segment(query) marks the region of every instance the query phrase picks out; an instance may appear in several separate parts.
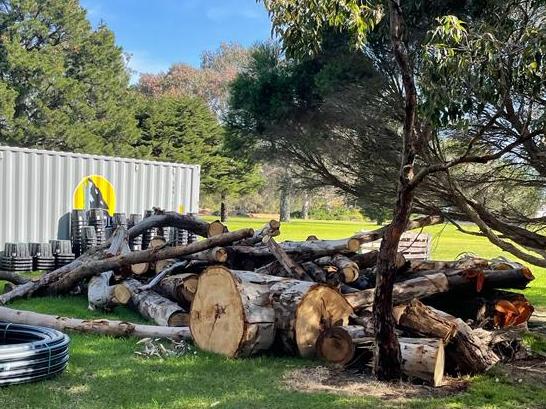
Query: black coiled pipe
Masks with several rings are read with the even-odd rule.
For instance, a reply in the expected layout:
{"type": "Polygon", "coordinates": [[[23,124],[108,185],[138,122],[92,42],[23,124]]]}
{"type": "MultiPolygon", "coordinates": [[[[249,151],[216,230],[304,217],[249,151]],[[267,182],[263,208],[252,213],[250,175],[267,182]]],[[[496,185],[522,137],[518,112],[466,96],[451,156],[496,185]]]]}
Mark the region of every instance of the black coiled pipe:
{"type": "Polygon", "coordinates": [[[0,386],[31,382],[51,377],[63,371],[68,364],[70,339],[67,335],[59,331],[52,329],[27,325],[0,322],[0,386]]]}

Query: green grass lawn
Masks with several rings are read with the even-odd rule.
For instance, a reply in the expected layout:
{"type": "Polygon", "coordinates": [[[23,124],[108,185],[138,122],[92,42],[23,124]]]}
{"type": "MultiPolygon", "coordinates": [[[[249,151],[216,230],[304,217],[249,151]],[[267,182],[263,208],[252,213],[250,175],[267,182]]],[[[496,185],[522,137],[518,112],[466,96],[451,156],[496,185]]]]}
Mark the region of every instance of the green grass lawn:
{"type": "MultiPolygon", "coordinates": [[[[539,383],[528,382],[518,383],[517,378],[498,372],[473,378],[467,392],[449,397],[408,399],[404,402],[392,401],[381,401],[376,398],[343,396],[324,393],[305,393],[285,390],[281,381],[283,374],[292,369],[316,364],[316,362],[285,358],[262,357],[240,360],[232,360],[204,353],[178,358],[144,360],[133,355],[136,339],[117,339],[101,336],[71,334],[72,341],[70,366],[64,375],[48,381],[33,384],[0,388],[0,407],[8,409],[31,408],[110,408],[114,409],[203,408],[311,408],[315,409],[362,408],[443,408],[460,409],[472,407],[484,409],[517,408],[546,408],[546,389],[539,383]]],[[[463,252],[471,252],[487,257],[505,255],[480,237],[462,235],[449,226],[434,226],[426,229],[434,236],[433,257],[439,259],[451,259],[463,252]]],[[[323,239],[346,237],[361,229],[371,229],[377,226],[362,223],[309,221],[293,221],[282,226],[281,240],[302,240],[312,233],[323,239]]],[[[12,307],[59,315],[97,318],[105,315],[88,311],[85,297],[62,297],[58,298],[39,298],[15,301],[12,307]]],[[[537,305],[546,307],[546,270],[534,268],[536,279],[525,293],[537,305]]],[[[245,226],[258,227],[264,224],[264,220],[234,218],[228,224],[231,230],[245,226]]],[[[119,308],[107,318],[142,322],[139,316],[125,308],[119,308]]],[[[545,343],[537,341],[538,348],[544,349],[545,343]]]]}

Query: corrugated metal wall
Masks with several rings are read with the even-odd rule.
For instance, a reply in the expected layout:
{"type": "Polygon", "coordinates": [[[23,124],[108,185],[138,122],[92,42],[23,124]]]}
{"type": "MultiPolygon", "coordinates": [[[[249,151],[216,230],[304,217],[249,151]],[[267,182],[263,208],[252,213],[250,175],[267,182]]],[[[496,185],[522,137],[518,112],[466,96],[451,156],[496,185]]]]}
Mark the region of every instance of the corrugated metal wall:
{"type": "Polygon", "coordinates": [[[196,165],[186,165],[162,162],[143,161],[130,159],[28,149],[0,146],[0,250],[3,250],[4,243],[17,241],[30,242],[45,241],[56,238],[64,239],[69,237],[69,214],[73,206],[73,195],[78,184],[87,177],[97,175],[107,179],[115,189],[115,212],[140,213],[155,206],[168,210],[188,212],[198,212],[200,167],[196,165]]]}

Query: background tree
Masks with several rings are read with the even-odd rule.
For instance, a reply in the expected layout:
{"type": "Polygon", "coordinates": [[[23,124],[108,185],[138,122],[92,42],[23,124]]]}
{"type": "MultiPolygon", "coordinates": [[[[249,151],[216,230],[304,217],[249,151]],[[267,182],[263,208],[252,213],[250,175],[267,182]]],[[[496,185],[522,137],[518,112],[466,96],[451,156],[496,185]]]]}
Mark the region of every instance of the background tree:
{"type": "Polygon", "coordinates": [[[225,112],[228,96],[228,86],[248,59],[249,50],[236,43],[223,43],[217,50],[206,51],[202,54],[200,67],[196,68],[186,64],[173,64],[166,73],[154,74],[142,74],[136,88],[145,95],[158,97],[162,95],[181,96],[194,96],[202,98],[219,117],[225,112]]]}
{"type": "Polygon", "coordinates": [[[262,44],[253,51],[248,64],[231,84],[231,98],[225,121],[231,131],[228,137],[230,145],[239,155],[248,155],[258,161],[290,163],[299,184],[308,189],[330,186],[353,198],[358,198],[367,215],[382,221],[391,210],[391,205],[395,192],[395,176],[398,170],[399,146],[398,122],[402,116],[400,91],[391,86],[387,78],[375,68],[372,60],[362,53],[348,47],[348,35],[331,31],[325,34],[324,48],[314,56],[300,60],[285,57],[277,44],[262,44]]]}
{"type": "Polygon", "coordinates": [[[131,94],[129,88],[129,79],[121,49],[115,45],[114,34],[103,25],[93,30],[77,0],[8,0],[0,2],[0,140],[4,143],[30,147],[41,147],[82,152],[127,155],[132,155],[131,146],[138,134],[131,104],[131,94]]]}
{"type": "MultiPolygon", "coordinates": [[[[141,97],[137,117],[141,136],[135,145],[135,149],[144,157],[152,157],[156,160],[162,160],[181,163],[198,163],[201,167],[201,188],[204,193],[219,194],[222,200],[221,207],[225,210],[227,198],[231,195],[240,195],[256,189],[261,183],[261,179],[254,165],[242,161],[238,161],[226,155],[224,145],[224,130],[215,116],[201,99],[195,97],[181,96],[163,96],[156,98],[141,97]]],[[[224,210],[223,217],[225,219],[227,212],[224,210]]]]}

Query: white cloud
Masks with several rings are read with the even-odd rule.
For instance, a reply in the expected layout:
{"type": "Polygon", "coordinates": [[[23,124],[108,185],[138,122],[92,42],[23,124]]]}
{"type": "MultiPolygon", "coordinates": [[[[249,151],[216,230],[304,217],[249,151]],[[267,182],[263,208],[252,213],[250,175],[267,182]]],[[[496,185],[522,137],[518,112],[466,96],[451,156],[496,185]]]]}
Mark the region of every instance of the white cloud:
{"type": "Polygon", "coordinates": [[[131,83],[135,83],[138,81],[140,74],[147,73],[156,73],[163,72],[167,71],[170,66],[170,64],[164,61],[159,60],[155,58],[148,52],[144,50],[137,50],[133,51],[128,51],[128,66],[132,72],[131,79],[131,83]]]}

